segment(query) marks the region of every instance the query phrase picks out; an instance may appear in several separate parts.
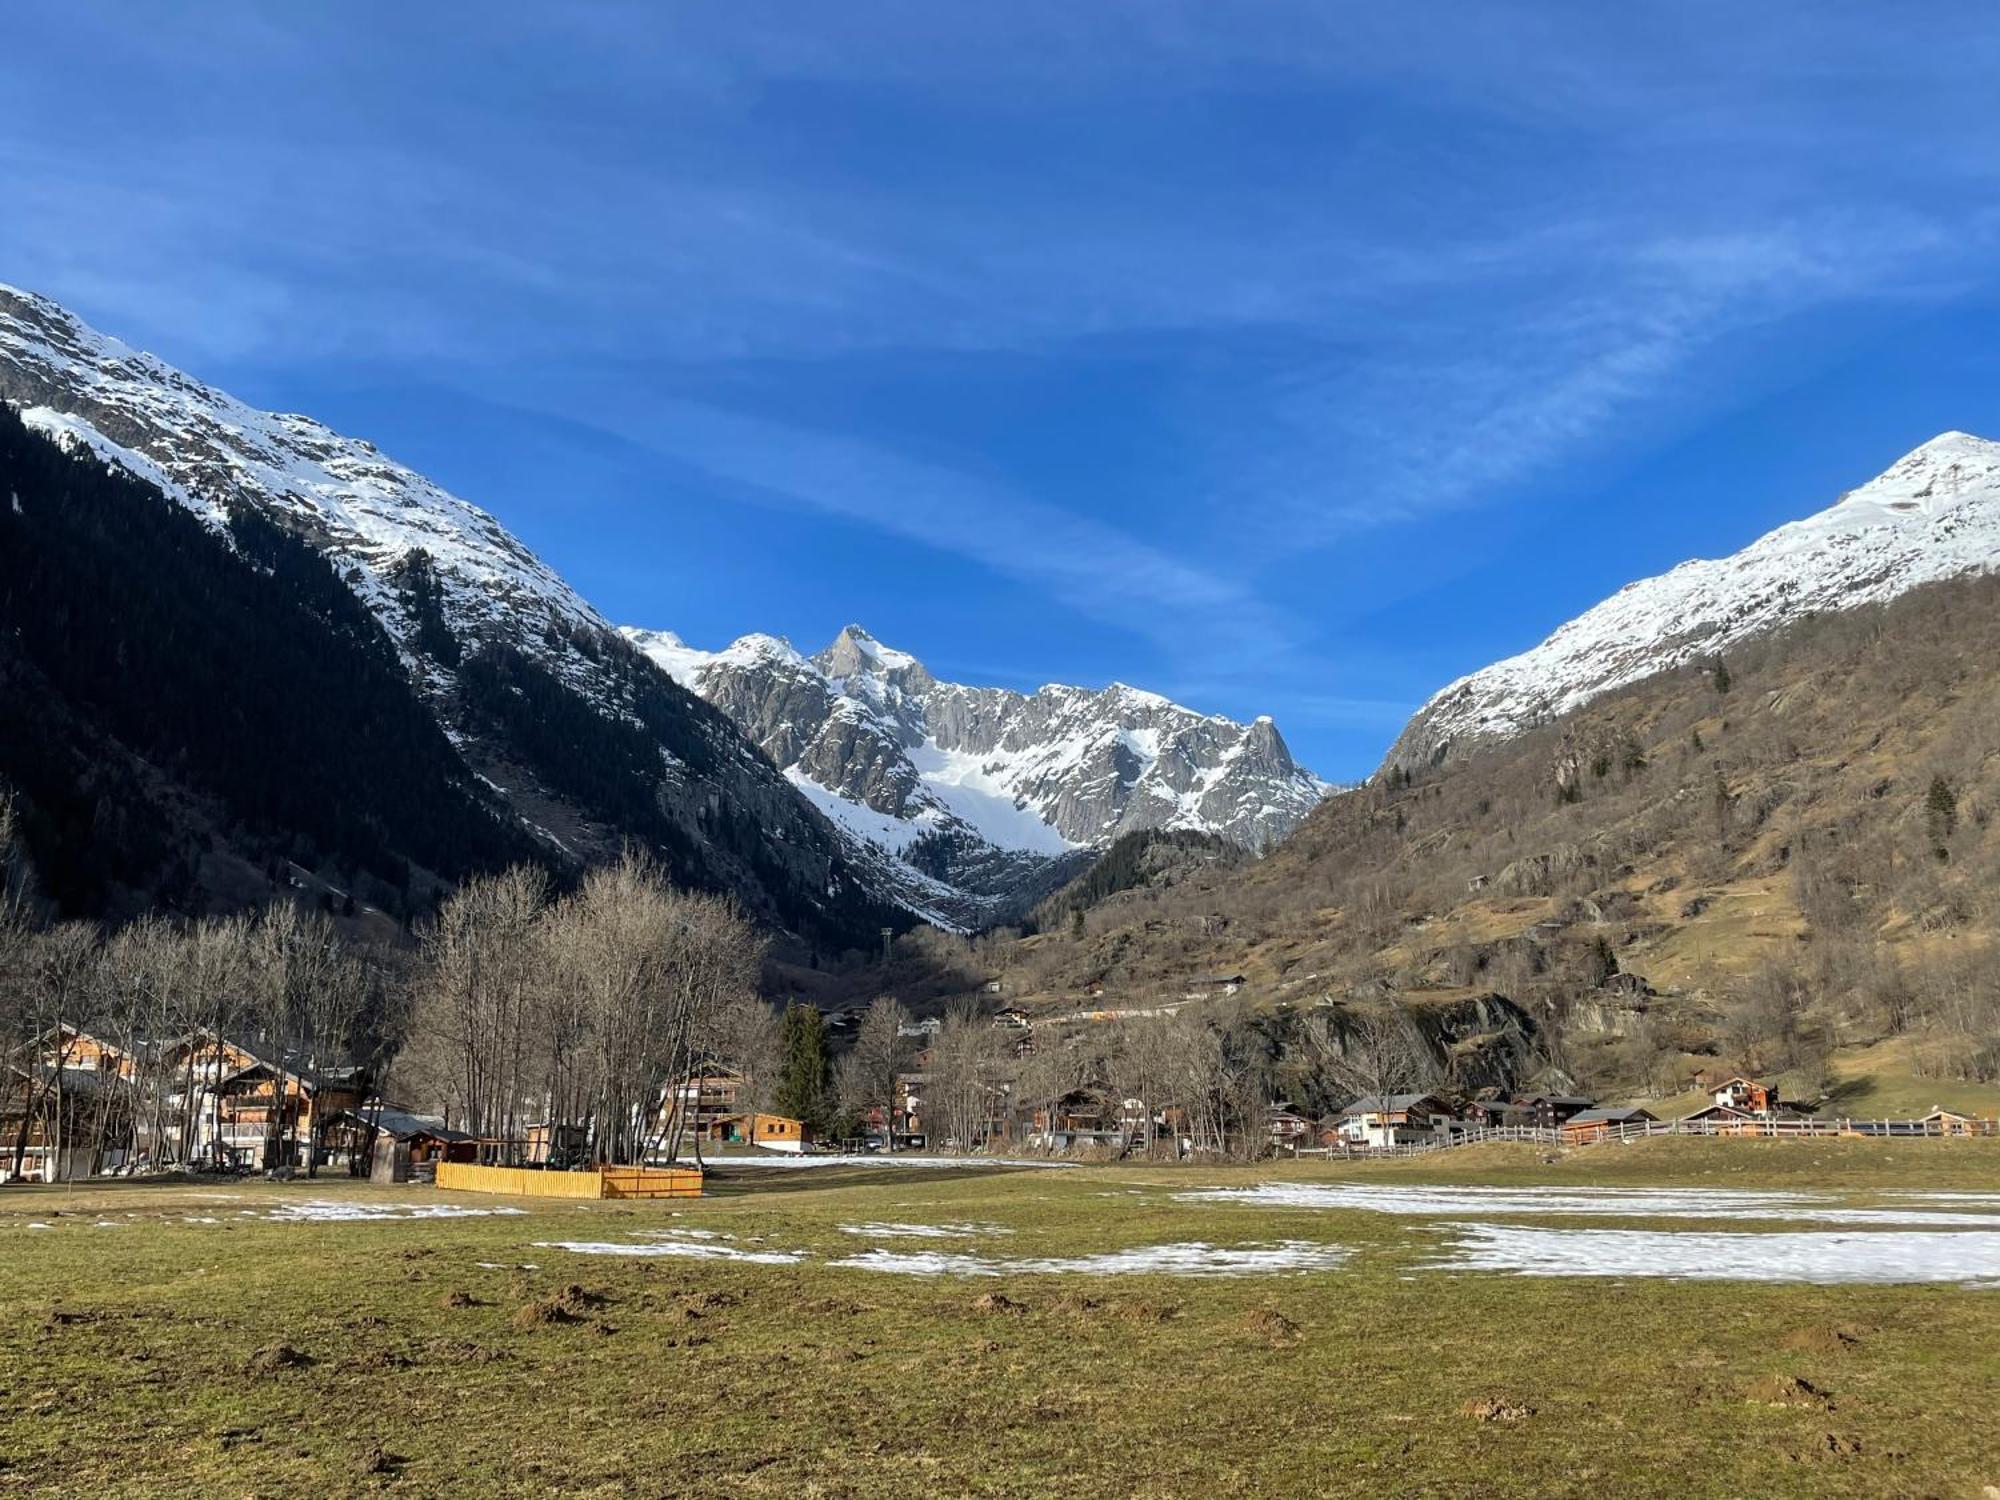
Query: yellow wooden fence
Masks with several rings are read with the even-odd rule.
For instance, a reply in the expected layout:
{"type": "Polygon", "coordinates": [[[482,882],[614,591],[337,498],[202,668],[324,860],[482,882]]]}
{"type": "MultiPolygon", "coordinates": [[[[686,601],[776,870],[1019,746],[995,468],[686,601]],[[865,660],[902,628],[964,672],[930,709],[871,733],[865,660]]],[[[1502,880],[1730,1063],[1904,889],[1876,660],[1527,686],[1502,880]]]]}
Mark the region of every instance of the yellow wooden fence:
{"type": "Polygon", "coordinates": [[[436,1186],[443,1189],[513,1195],[596,1199],[695,1197],[702,1195],[702,1172],[691,1168],[664,1168],[609,1166],[580,1171],[560,1171],[441,1162],[436,1169],[436,1186]]]}

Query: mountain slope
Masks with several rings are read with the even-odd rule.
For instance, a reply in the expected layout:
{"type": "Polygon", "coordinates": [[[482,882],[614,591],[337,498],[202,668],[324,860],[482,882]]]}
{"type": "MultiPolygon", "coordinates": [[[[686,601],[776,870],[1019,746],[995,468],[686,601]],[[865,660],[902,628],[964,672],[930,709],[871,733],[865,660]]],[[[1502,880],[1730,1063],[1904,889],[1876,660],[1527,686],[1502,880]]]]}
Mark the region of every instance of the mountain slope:
{"type": "Polygon", "coordinates": [[[407,678],[469,768],[497,789],[517,826],[531,833],[549,859],[567,863],[605,856],[633,837],[653,847],[685,883],[734,892],[754,915],[830,944],[866,937],[893,915],[874,898],[831,825],[718,711],[658,673],[557,575],[491,517],[356,439],[344,437],[303,416],[264,413],[91,329],[52,301],[0,286],[0,400],[32,427],[142,479],[220,534],[246,511],[312,546],[386,633],[407,678]]]}
{"type": "Polygon", "coordinates": [[[979,953],[1014,1002],[1036,1011],[1143,1008],[1189,992],[1188,975],[1244,976],[1238,1003],[1261,1009],[1349,1012],[1392,1001],[1419,1014],[1497,993],[1527,1013],[1581,1091],[1609,1097],[1673,1097],[1699,1067],[1785,1075],[1787,1097],[1836,1089],[1842,1111],[1873,1114],[1945,1102],[1994,1113],[2000,1098],[2000,730],[2000,575],[1985,573],[1919,586],[1887,603],[1820,615],[1732,648],[1727,692],[1700,662],[1656,674],[1466,757],[1327,800],[1271,857],[1162,884],[1136,883],[1087,908],[1084,922],[979,953]],[[1915,1075],[1894,1080],[1866,1060],[1888,1047],[1915,1075]]]}
{"type": "Polygon", "coordinates": [[[1728,558],[1687,562],[1663,575],[1637,582],[1557,630],[1539,646],[1454,682],[1434,696],[1411,721],[1387,756],[1386,767],[1409,771],[1545,722],[1616,688],[1819,613],[1887,601],[1923,583],[1992,568],[2000,559],[2000,444],[1952,431],[1928,442],[1824,512],[1780,528],[1728,558]]]}
{"type": "Polygon", "coordinates": [[[10,409],[0,411],[0,779],[25,798],[23,822],[44,893],[69,916],[161,905],[186,909],[259,891],[278,864],[338,871],[330,889],[403,917],[414,913],[431,884],[532,854],[532,840],[510,824],[414,693],[388,638],[312,549],[245,509],[219,530],[164,502],[150,485],[29,430],[10,409]]]}
{"type": "Polygon", "coordinates": [[[1120,684],[1099,691],[1053,684],[1030,694],[939,681],[916,659],[849,625],[826,649],[809,658],[775,637],[752,635],[714,653],[691,648],[671,633],[628,628],[626,636],[670,675],[723,710],[824,811],[904,882],[903,900],[941,921],[965,927],[1016,913],[1124,833],[1155,827],[1209,832],[1253,849],[1285,835],[1329,790],[1294,762],[1269,718],[1244,726],[1120,684]]]}

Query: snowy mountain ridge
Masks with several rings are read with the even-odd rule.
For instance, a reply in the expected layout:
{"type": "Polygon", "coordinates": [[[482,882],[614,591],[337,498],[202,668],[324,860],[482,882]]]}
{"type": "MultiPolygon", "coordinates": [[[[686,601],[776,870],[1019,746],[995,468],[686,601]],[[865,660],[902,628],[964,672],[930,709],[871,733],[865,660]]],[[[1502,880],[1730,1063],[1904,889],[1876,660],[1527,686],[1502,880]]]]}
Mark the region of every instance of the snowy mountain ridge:
{"type": "Polygon", "coordinates": [[[0,285],[0,398],[36,430],[137,476],[226,536],[230,514],[245,507],[312,545],[372,614],[399,652],[408,677],[476,778],[516,822],[560,859],[606,857],[636,838],[659,852],[686,881],[735,893],[753,913],[825,942],[871,936],[884,914],[866,869],[850,864],[841,832],[746,742],[724,716],[666,681],[569,585],[493,517],[374,448],[302,415],[264,412],[93,329],[49,298],[0,285]]]}
{"type": "Polygon", "coordinates": [[[303,415],[264,412],[94,329],[49,298],[0,285],[0,398],[36,430],[137,476],[228,538],[230,515],[246,507],[314,546],[383,627],[418,692],[478,779],[532,835],[566,858],[617,849],[643,823],[654,846],[674,850],[689,878],[734,890],[756,911],[875,927],[879,899],[949,925],[970,926],[1031,898],[1129,827],[1206,827],[1252,844],[1289,830],[1325,789],[1294,764],[1269,721],[1242,727],[1134,689],[1049,688],[1031,695],[937,683],[916,660],[851,629],[811,660],[772,637],[747,637],[720,653],[695,652],[669,635],[619,631],[491,515],[361,441],[303,415]],[[548,693],[567,694],[615,727],[609,737],[548,693]],[[645,786],[607,784],[607,765],[645,786]]]}
{"type": "MultiPolygon", "coordinates": [[[[87,326],[48,298],[0,284],[0,397],[17,406],[27,423],[137,473],[215,525],[224,518],[223,495],[282,513],[332,559],[351,565],[347,580],[378,615],[401,616],[395,572],[414,549],[429,553],[446,596],[445,611],[456,625],[525,642],[550,625],[606,630],[607,624],[570,586],[487,513],[381,453],[365,440],[342,436],[306,415],[263,412],[87,326]]],[[[563,676],[589,677],[586,661],[568,661],[563,676]]]]}
{"type": "Polygon", "coordinates": [[[1610,691],[1818,613],[1883,602],[1925,583],[2000,566],[2000,443],[1952,430],[1933,438],[1822,512],[1777,528],[1730,557],[1687,561],[1666,573],[1636,582],[1559,628],[1538,646],[1455,681],[1436,694],[1412,719],[1388,754],[1385,767],[1414,769],[1541,724],[1610,691]]]}
{"type": "Polygon", "coordinates": [[[776,636],[747,635],[718,651],[700,651],[669,632],[626,628],[625,637],[681,683],[725,711],[820,808],[856,838],[965,897],[953,906],[960,924],[1015,907],[1076,862],[1073,857],[1139,828],[1198,829],[1253,847],[1288,833],[1330,789],[1295,763],[1268,717],[1243,725],[1119,683],[1100,690],[1053,684],[1030,693],[938,681],[918,660],[851,624],[824,650],[809,658],[776,636]]]}

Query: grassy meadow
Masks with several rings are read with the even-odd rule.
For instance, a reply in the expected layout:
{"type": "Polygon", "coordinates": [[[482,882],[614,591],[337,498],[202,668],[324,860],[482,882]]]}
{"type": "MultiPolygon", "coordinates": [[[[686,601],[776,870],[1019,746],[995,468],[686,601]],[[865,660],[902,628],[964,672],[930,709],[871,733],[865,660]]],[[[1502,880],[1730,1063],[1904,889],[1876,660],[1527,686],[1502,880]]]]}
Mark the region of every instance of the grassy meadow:
{"type": "MultiPolygon", "coordinates": [[[[1969,1497],[2000,1481],[2000,1289],[1532,1277],[1427,1268],[1450,1236],[1435,1220],[1359,1211],[1179,1201],[1189,1188],[1283,1181],[1836,1189],[1865,1205],[1909,1189],[2000,1193],[2000,1142],[1659,1141],[1545,1156],[1528,1148],[1476,1148],[1418,1164],[1016,1170],[722,1169],[704,1200],[668,1204],[489,1199],[336,1180],[0,1189],[0,1495],[1040,1495],[1969,1497]],[[1350,1247],[1341,1267],[1223,1279],[1144,1273],[903,1276],[827,1264],[871,1248],[1037,1258],[1191,1241],[1229,1247],[1297,1240],[1350,1247]],[[362,1222],[272,1222],[266,1213],[313,1200],[527,1209],[525,1214],[362,1222]],[[648,1231],[750,1254],[804,1254],[798,1264],[581,1255],[537,1242],[640,1242],[648,1231]],[[865,1239],[842,1226],[972,1224],[963,1241],[865,1239]]],[[[1755,1232],[1765,1225],[1613,1219],[1609,1225],[1755,1232]]]]}

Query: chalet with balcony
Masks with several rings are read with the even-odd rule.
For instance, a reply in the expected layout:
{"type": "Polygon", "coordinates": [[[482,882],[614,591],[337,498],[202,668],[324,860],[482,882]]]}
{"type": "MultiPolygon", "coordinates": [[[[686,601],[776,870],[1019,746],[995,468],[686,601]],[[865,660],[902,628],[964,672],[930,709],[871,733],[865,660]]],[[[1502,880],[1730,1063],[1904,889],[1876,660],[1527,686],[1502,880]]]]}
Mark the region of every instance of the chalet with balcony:
{"type": "Polygon", "coordinates": [[[1432,1093],[1407,1093],[1358,1097],[1336,1116],[1335,1133],[1339,1144],[1377,1149],[1430,1141],[1454,1120],[1450,1107],[1432,1093]]]}

